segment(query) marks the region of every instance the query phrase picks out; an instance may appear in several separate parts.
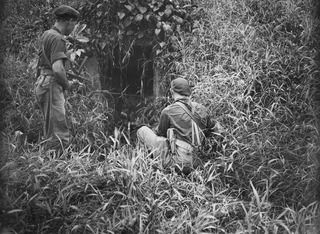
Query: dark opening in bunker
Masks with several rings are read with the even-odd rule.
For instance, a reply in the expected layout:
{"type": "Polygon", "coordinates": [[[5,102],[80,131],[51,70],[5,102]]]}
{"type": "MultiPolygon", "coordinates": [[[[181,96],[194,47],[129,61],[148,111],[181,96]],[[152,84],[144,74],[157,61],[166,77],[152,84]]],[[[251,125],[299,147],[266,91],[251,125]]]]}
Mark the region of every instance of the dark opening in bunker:
{"type": "Polygon", "coordinates": [[[132,49],[126,53],[127,58],[119,57],[119,49],[117,46],[114,51],[114,61],[116,61],[112,64],[111,85],[111,89],[124,94],[132,97],[141,98],[147,97],[153,95],[153,69],[152,50],[152,46],[140,45],[134,45],[132,49]]]}

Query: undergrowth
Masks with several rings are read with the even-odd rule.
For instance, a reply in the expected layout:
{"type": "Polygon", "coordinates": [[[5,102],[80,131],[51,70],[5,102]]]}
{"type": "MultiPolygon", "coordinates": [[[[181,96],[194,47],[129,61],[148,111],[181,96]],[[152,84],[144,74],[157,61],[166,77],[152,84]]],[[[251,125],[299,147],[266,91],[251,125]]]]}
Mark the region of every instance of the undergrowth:
{"type": "Polygon", "coordinates": [[[313,35],[315,20],[311,14],[312,2],[296,0],[274,1],[254,1],[234,0],[220,1],[198,0],[197,14],[201,16],[194,23],[192,32],[183,34],[175,41],[182,57],[168,64],[167,76],[184,77],[194,84],[193,99],[207,106],[212,117],[220,127],[219,135],[209,139],[205,149],[203,167],[194,171],[188,176],[181,176],[174,172],[168,173],[157,169],[158,159],[136,144],[133,125],[143,123],[155,126],[161,110],[169,101],[163,98],[138,107],[135,121],[127,121],[120,126],[115,124],[112,97],[96,95],[89,90],[69,93],[67,101],[68,116],[74,144],[60,159],[51,152],[42,152],[38,144],[41,137],[40,112],[34,104],[33,89],[34,76],[28,65],[36,55],[28,55],[31,45],[27,45],[17,53],[9,52],[3,66],[7,77],[6,84],[14,102],[6,115],[7,135],[11,148],[8,163],[1,168],[1,173],[7,175],[2,191],[6,196],[6,206],[2,209],[1,224],[11,227],[19,233],[316,233],[317,229],[314,225],[318,212],[318,204],[315,199],[315,156],[318,152],[317,133],[310,99],[309,86],[317,71],[314,65],[314,49],[317,44],[317,37],[313,35]],[[25,136],[22,143],[18,130],[25,136]]]}

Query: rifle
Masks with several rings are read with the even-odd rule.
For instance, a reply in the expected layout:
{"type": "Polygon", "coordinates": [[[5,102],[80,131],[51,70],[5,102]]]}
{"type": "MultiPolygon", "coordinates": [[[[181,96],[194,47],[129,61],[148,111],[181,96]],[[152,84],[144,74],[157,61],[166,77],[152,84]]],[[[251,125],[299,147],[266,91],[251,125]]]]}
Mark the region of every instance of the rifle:
{"type": "Polygon", "coordinates": [[[66,71],[68,72],[66,72],[69,77],[73,79],[76,79],[82,81],[86,81],[91,82],[93,81],[89,79],[80,75],[76,74],[72,72],[66,71]]]}
{"type": "MultiPolygon", "coordinates": [[[[73,72],[69,72],[69,71],[66,72],[68,76],[72,78],[72,79],[76,79],[82,81],[86,81],[91,82],[93,81],[89,79],[80,75],[81,71],[82,70],[84,65],[88,58],[88,56],[86,56],[83,60],[81,64],[77,70],[76,69],[72,69],[73,72]]],[[[76,64],[77,66],[77,63],[73,62],[70,60],[69,60],[72,64],[76,64]]]]}
{"type": "MultiPolygon", "coordinates": [[[[79,75],[85,63],[88,58],[87,55],[82,62],[78,70],[72,70],[76,72],[77,73],[73,73],[68,71],[65,73],[70,77],[74,79],[80,80],[81,81],[85,81],[92,82],[91,80],[80,75],[79,75]]],[[[41,53],[43,53],[45,59],[48,64],[51,64],[50,61],[45,53],[44,46],[42,43],[42,49],[41,53]]],[[[37,78],[40,74],[40,70],[39,63],[40,59],[38,59],[37,70],[37,78]]],[[[73,63],[70,59],[68,60],[72,63],[73,63]]],[[[39,55],[40,57],[40,52],[39,55]]]]}

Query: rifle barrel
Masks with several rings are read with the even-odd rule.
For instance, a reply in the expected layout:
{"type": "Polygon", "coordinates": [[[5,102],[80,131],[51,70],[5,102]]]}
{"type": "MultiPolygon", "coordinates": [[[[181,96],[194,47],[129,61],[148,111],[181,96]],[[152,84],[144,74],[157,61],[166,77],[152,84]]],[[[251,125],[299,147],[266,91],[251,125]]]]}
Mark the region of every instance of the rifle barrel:
{"type": "Polygon", "coordinates": [[[67,75],[73,78],[80,80],[88,81],[91,82],[91,80],[82,76],[80,76],[80,75],[69,72],[67,72],[67,75]]]}

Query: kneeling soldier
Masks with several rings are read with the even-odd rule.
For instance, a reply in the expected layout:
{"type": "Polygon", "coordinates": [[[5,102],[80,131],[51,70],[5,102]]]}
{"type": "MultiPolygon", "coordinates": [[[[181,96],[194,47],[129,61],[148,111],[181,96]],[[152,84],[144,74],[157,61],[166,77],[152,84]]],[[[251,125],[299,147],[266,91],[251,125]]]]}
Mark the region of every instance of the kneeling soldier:
{"type": "Polygon", "coordinates": [[[212,128],[207,110],[203,105],[190,101],[191,90],[188,81],[182,78],[177,78],[171,82],[171,86],[170,91],[175,102],[162,110],[160,117],[160,122],[155,133],[149,128],[145,126],[138,129],[137,134],[139,141],[146,145],[149,149],[153,149],[156,155],[160,157],[162,166],[165,169],[175,167],[183,171],[188,171],[193,168],[194,164],[193,156],[195,147],[200,146],[205,136],[204,135],[203,130],[212,128]]]}

